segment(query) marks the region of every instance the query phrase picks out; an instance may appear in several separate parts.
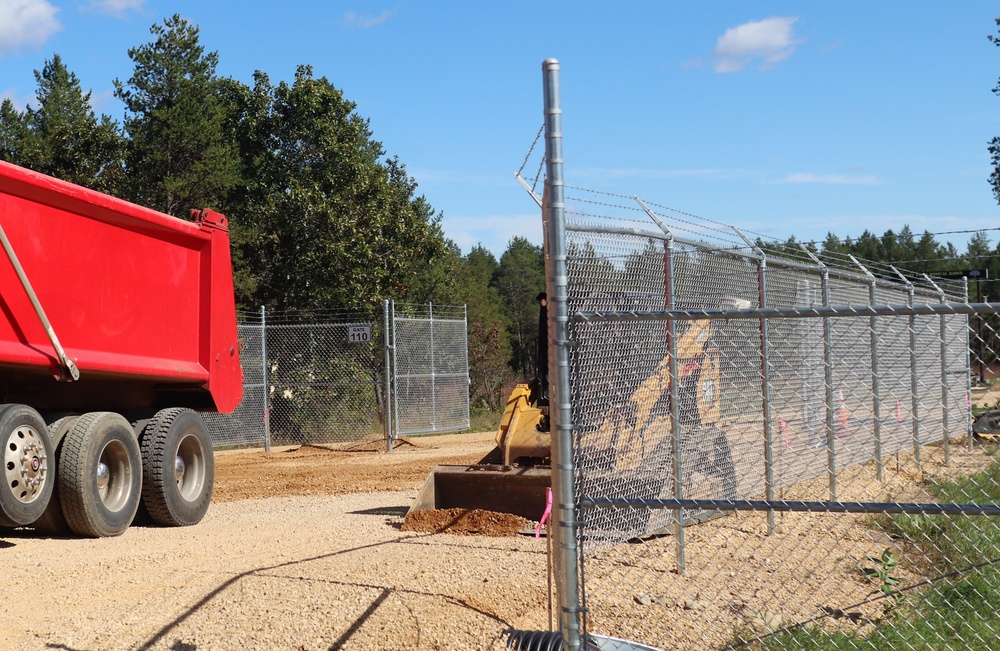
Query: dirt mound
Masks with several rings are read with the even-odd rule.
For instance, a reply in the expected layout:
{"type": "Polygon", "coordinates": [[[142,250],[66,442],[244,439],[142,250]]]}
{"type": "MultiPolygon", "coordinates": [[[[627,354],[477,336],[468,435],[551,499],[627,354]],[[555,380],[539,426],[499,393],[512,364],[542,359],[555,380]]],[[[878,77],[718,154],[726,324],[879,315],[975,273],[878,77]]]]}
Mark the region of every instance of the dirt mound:
{"type": "Polygon", "coordinates": [[[476,535],[498,537],[512,536],[527,528],[531,524],[528,520],[520,516],[477,509],[471,510],[455,508],[451,509],[422,510],[410,512],[406,517],[401,529],[405,531],[440,533],[447,533],[459,535],[476,535]]]}

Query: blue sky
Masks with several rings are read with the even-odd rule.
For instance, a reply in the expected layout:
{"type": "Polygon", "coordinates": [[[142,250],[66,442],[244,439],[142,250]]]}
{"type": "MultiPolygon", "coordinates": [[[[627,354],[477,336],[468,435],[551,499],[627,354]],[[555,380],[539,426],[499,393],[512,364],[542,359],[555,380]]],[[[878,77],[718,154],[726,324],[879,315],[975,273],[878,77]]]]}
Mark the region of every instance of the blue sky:
{"type": "MultiPolygon", "coordinates": [[[[149,26],[176,12],[200,27],[203,46],[220,54],[219,74],[250,82],[254,70],[265,70],[274,82],[292,79],[297,64],[310,64],[354,101],[389,155],[398,155],[431,204],[444,215],[444,232],[465,250],[480,242],[499,256],[515,234],[541,243],[540,211],[514,178],[542,122],[542,60],[553,56],[561,61],[565,172],[567,184],[639,197],[780,239],[822,240],[829,231],[843,237],[909,226],[918,233],[1000,228],[1000,210],[986,180],[990,172],[987,141],[1000,134],[1000,98],[991,92],[1000,77],[1000,49],[989,42],[1000,8],[995,2],[776,2],[716,1],[487,3],[449,0],[315,1],[0,0],[0,94],[23,107],[35,95],[34,71],[56,52],[92,93],[95,109],[120,119],[123,108],[112,94],[113,79],[127,80],[134,68],[126,50],[150,41],[149,26]]],[[[969,235],[938,236],[964,250],[969,235]]]]}

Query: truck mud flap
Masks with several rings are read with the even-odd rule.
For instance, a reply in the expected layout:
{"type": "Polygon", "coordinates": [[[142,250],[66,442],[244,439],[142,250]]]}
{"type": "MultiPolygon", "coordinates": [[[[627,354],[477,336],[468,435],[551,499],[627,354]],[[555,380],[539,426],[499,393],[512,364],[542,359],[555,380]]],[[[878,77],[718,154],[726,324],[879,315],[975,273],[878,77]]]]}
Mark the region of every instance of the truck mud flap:
{"type": "Polygon", "coordinates": [[[479,509],[503,513],[511,513],[533,521],[540,520],[546,506],[546,489],[551,486],[551,470],[547,468],[504,468],[500,466],[461,466],[439,465],[434,467],[409,511],[458,508],[467,509],[479,509]]]}

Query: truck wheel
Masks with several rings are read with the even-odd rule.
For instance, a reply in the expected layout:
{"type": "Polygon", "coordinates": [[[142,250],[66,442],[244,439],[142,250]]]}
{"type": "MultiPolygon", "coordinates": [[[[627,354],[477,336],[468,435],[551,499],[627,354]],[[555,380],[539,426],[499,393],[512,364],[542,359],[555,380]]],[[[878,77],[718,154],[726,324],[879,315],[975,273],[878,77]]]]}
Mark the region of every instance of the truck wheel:
{"type": "Polygon", "coordinates": [[[142,474],[140,450],[134,431],[128,421],[121,415],[109,412],[92,412],[80,416],[63,440],[59,459],[58,488],[64,516],[71,530],[80,535],[95,537],[115,536],[124,532],[131,524],[139,504],[142,474]]]}
{"type": "MultiPolygon", "coordinates": [[[[49,503],[41,517],[32,525],[36,531],[49,535],[60,536],[69,535],[71,531],[63,514],[58,487],[55,479],[58,475],[59,469],[58,464],[49,464],[53,471],[53,477],[54,489],[49,503]]],[[[77,420],[77,415],[64,416],[49,424],[47,431],[53,447],[53,460],[58,459],[61,452],[61,444],[66,434],[70,431],[77,420]]]]}
{"type": "Polygon", "coordinates": [[[210,504],[214,483],[214,459],[212,445],[207,429],[200,415],[190,409],[172,408],[159,411],[145,428],[141,440],[143,464],[143,503],[154,521],[167,526],[183,526],[196,524],[203,518],[210,504]]]}
{"type": "Polygon", "coordinates": [[[54,482],[52,445],[41,417],[33,408],[20,404],[0,405],[0,443],[2,447],[2,454],[4,485],[0,489],[0,524],[8,526],[21,526],[29,524],[41,517],[52,495],[54,482]]]}

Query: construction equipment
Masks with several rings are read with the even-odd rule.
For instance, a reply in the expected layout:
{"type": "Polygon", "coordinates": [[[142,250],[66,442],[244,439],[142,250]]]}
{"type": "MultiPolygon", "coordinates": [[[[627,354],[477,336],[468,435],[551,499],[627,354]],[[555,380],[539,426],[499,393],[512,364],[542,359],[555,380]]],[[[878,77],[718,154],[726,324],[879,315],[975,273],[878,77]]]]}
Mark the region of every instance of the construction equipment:
{"type": "Polygon", "coordinates": [[[0,236],[6,256],[0,258],[0,438],[4,483],[0,488],[0,526],[32,526],[45,532],[107,537],[125,532],[142,503],[152,520],[165,525],[187,525],[199,522],[211,502],[214,468],[211,439],[198,411],[232,412],[242,399],[242,386],[227,219],[211,210],[192,211],[192,222],[178,219],[0,161],[0,236]]]}
{"type": "MultiPolygon", "coordinates": [[[[511,393],[496,436],[497,447],[474,466],[435,466],[410,510],[458,508],[491,510],[512,513],[537,521],[546,507],[546,490],[550,485],[550,439],[548,424],[547,369],[540,361],[540,371],[530,384],[519,384],[511,393]]],[[[709,320],[692,321],[677,340],[679,418],[686,484],[695,490],[685,490],[685,494],[698,493],[735,500],[737,489],[735,472],[720,410],[720,369],[718,348],[711,343],[712,325],[709,320]]],[[[670,374],[670,358],[668,354],[626,400],[606,413],[598,430],[587,439],[602,442],[613,456],[608,471],[625,478],[652,463],[662,466],[673,450],[670,374]]],[[[544,295],[540,295],[540,341],[544,340],[545,314],[544,295]]],[[[663,479],[649,490],[654,498],[667,482],[663,479]]],[[[547,359],[547,349],[539,352],[539,360],[547,359]]]]}
{"type": "Polygon", "coordinates": [[[972,429],[975,436],[983,440],[994,441],[1000,441],[1000,410],[994,409],[979,412],[974,415],[973,425],[972,429]]]}
{"type": "MultiPolygon", "coordinates": [[[[677,412],[681,436],[681,459],[684,466],[685,497],[693,497],[697,495],[731,500],[736,498],[737,488],[735,470],[720,408],[720,356],[718,347],[712,343],[712,321],[696,320],[691,322],[677,340],[678,407],[677,412]]],[[[609,448],[615,451],[613,467],[622,476],[638,472],[643,466],[668,464],[672,458],[675,445],[672,423],[671,359],[668,355],[661,360],[653,373],[636,388],[627,401],[607,413],[596,435],[595,440],[610,441],[609,448]]],[[[668,474],[660,472],[660,480],[668,474]]]]}
{"type": "Polygon", "coordinates": [[[458,508],[487,510],[518,515],[537,521],[546,507],[547,489],[551,486],[550,451],[550,438],[548,422],[547,341],[547,314],[545,293],[537,296],[539,303],[539,337],[536,357],[538,370],[530,383],[517,385],[509,396],[496,436],[496,447],[473,466],[438,465],[433,468],[409,511],[458,508]]]}

